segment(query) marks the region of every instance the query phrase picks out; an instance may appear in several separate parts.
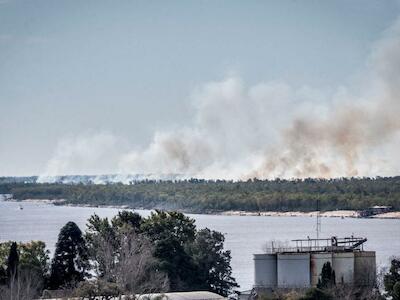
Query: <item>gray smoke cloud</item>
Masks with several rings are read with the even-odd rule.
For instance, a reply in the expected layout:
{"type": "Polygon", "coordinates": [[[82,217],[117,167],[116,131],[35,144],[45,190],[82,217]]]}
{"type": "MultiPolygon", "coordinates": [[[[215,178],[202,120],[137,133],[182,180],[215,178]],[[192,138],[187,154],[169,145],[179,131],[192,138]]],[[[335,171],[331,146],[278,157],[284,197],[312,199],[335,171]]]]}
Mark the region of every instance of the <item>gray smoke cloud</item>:
{"type": "MultiPolygon", "coordinates": [[[[352,85],[339,87],[332,93],[306,86],[297,88],[280,81],[265,82],[248,86],[240,77],[232,76],[220,81],[208,83],[196,90],[191,97],[195,116],[191,123],[177,130],[162,130],[155,133],[151,143],[146,148],[116,153],[110,157],[115,166],[110,172],[124,174],[180,174],[185,177],[243,179],[255,177],[266,178],[369,176],[399,174],[400,162],[397,154],[400,144],[400,98],[400,22],[397,22],[374,47],[366,65],[366,70],[352,85]]],[[[72,146],[69,151],[63,150],[50,161],[44,176],[56,175],[71,169],[76,156],[86,158],[72,146]]],[[[117,147],[114,139],[107,144],[117,147]]]]}

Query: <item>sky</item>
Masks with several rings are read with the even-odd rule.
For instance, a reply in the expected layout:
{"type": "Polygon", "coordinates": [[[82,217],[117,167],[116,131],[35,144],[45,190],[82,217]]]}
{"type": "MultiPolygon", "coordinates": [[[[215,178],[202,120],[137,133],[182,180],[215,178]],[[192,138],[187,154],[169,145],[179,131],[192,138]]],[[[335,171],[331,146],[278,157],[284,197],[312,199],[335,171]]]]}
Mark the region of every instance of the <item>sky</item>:
{"type": "Polygon", "coordinates": [[[392,65],[386,61],[396,47],[400,1],[146,1],[0,0],[0,176],[125,173],[177,173],[202,177],[245,178],[250,176],[267,177],[320,177],[398,175],[400,164],[392,159],[398,146],[397,124],[381,139],[362,133],[367,140],[349,149],[349,141],[336,138],[339,128],[331,128],[332,120],[355,119],[341,113],[342,107],[352,104],[346,111],[362,111],[363,116],[353,132],[360,133],[359,127],[368,128],[368,132],[380,132],[386,111],[377,116],[376,96],[382,89],[374,83],[387,80],[381,66],[392,65]],[[289,140],[294,128],[312,120],[318,119],[306,127],[308,133],[329,132],[321,137],[323,145],[297,133],[294,139],[303,141],[301,147],[289,140]],[[293,151],[300,156],[293,161],[293,151]]]}

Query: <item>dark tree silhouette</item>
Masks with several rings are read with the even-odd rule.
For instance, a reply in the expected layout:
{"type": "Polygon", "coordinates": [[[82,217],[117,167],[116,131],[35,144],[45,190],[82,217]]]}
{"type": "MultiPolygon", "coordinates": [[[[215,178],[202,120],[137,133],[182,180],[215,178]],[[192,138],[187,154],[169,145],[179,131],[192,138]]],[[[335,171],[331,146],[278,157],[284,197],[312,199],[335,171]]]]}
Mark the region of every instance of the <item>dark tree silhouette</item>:
{"type": "Polygon", "coordinates": [[[51,266],[51,271],[49,283],[50,288],[55,289],[67,287],[74,287],[79,282],[84,280],[88,270],[88,262],[87,251],[81,230],[79,228],[74,222],[68,222],[60,231],[53,260],[51,266]]]}
{"type": "Polygon", "coordinates": [[[7,262],[7,279],[8,285],[9,285],[18,278],[18,274],[19,256],[17,248],[17,243],[13,242],[11,245],[9,254],[7,262]]]}
{"type": "Polygon", "coordinates": [[[195,240],[189,247],[189,252],[194,261],[196,268],[195,276],[197,281],[195,287],[199,290],[210,290],[226,297],[234,288],[239,286],[238,285],[232,275],[232,269],[230,265],[231,255],[229,250],[224,251],[224,237],[222,233],[206,228],[198,231],[195,240]]]}
{"type": "Polygon", "coordinates": [[[331,264],[330,262],[326,262],[323,266],[318,282],[317,287],[321,289],[330,288],[331,288],[336,285],[335,278],[335,271],[332,269],[331,264]]]}
{"type": "Polygon", "coordinates": [[[172,290],[190,290],[194,283],[195,266],[193,261],[189,254],[185,251],[186,246],[190,243],[194,241],[196,229],[195,230],[194,220],[187,217],[183,214],[178,212],[166,212],[158,210],[145,219],[141,227],[143,231],[155,245],[154,255],[160,262],[160,268],[167,274],[170,281],[170,286],[172,290]]]}

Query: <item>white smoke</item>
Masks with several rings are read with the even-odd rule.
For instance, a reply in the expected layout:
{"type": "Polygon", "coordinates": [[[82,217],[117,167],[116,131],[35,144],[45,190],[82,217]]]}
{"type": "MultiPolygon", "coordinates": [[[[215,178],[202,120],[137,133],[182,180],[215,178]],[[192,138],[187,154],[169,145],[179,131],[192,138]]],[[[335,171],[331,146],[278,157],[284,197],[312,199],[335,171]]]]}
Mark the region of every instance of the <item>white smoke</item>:
{"type": "MultiPolygon", "coordinates": [[[[191,124],[174,131],[165,130],[156,132],[150,144],[144,149],[138,149],[106,156],[115,163],[114,170],[121,174],[180,174],[184,177],[242,179],[254,177],[264,178],[287,177],[327,177],[397,175],[400,169],[400,161],[397,154],[400,144],[400,26],[398,21],[375,46],[369,58],[363,79],[355,85],[339,87],[332,93],[309,87],[295,88],[281,81],[264,82],[248,86],[240,77],[229,77],[221,81],[208,83],[196,90],[191,98],[195,117],[191,124]]],[[[100,153],[98,147],[89,142],[70,141],[59,146],[55,156],[49,163],[47,174],[59,174],[67,170],[87,172],[86,166],[104,158],[104,154],[113,151],[114,139],[109,137],[105,142],[100,142],[102,149],[100,153]],[[78,159],[81,168],[72,168],[78,159]]]]}
{"type": "Polygon", "coordinates": [[[87,132],[79,135],[66,137],[60,140],[57,145],[53,157],[48,161],[45,172],[38,177],[38,182],[52,182],[59,181],[57,176],[62,175],[85,174],[100,174],[107,173],[111,170],[118,164],[118,160],[122,153],[119,146],[121,143],[118,138],[110,133],[104,132],[97,133],[87,132]]]}

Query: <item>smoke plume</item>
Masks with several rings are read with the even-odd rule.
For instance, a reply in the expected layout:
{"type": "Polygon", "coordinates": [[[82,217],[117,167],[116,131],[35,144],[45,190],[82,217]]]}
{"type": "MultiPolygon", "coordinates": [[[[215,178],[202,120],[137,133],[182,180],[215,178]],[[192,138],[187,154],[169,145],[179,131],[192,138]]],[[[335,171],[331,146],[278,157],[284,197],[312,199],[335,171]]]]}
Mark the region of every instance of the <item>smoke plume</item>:
{"type": "MultiPolygon", "coordinates": [[[[110,171],[125,174],[181,174],[185,177],[242,179],[255,177],[266,178],[369,176],[399,174],[400,164],[397,151],[400,145],[400,23],[397,23],[376,43],[366,64],[365,72],[352,85],[339,87],[332,93],[310,87],[295,88],[281,81],[264,82],[248,86],[240,77],[229,77],[221,81],[207,83],[195,91],[191,97],[195,116],[191,123],[178,130],[163,130],[155,133],[151,143],[147,147],[119,153],[113,160],[118,168],[110,171]]],[[[67,149],[56,155],[49,163],[50,174],[63,172],[66,166],[75,156],[67,149]]],[[[83,158],[94,158],[89,154],[83,158]]]]}

